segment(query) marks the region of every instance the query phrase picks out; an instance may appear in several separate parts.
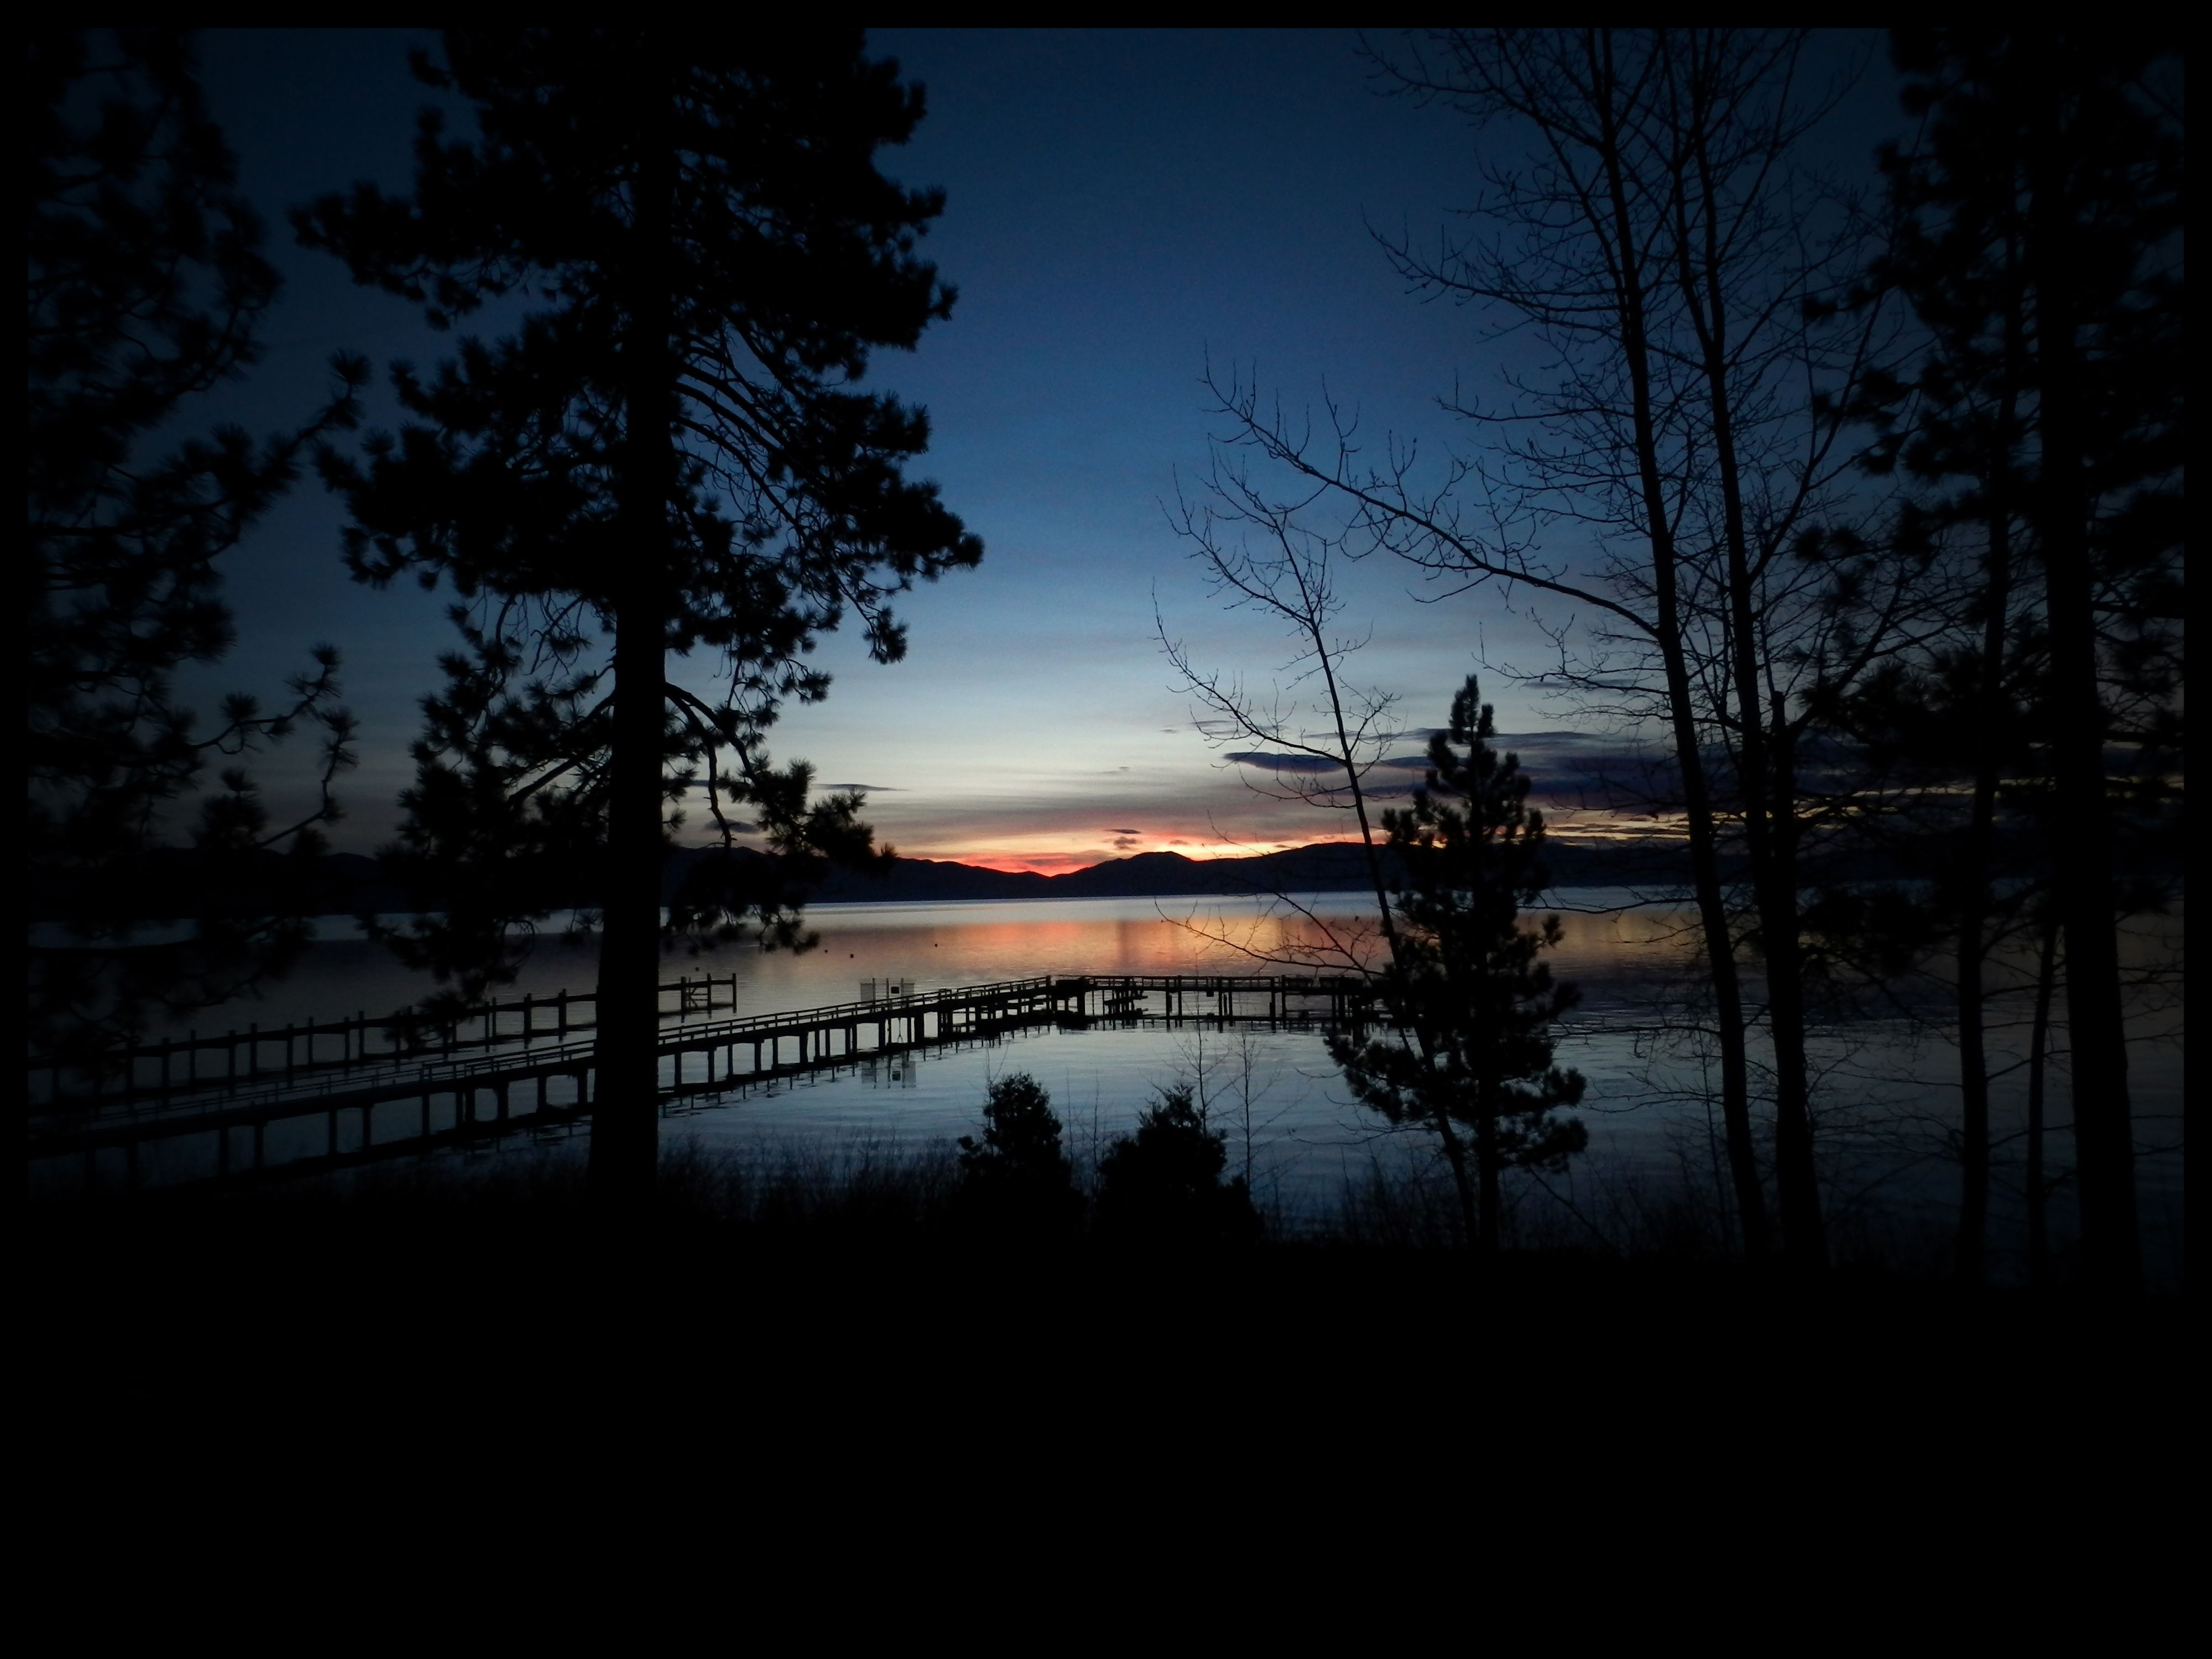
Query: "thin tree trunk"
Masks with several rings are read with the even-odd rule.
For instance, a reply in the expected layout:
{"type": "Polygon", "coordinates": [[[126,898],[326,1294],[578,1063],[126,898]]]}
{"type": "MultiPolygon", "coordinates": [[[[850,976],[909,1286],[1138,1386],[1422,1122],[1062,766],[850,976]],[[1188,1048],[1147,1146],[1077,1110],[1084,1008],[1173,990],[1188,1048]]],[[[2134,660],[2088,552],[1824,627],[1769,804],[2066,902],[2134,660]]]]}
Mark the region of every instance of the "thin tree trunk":
{"type": "MultiPolygon", "coordinates": [[[[1798,1268],[1817,1270],[1826,1266],[1826,1241],[1818,1186],[1811,1115],[1803,964],[1797,911],[1799,823],[1793,808],[1776,811],[1770,827],[1761,927],[1765,931],[1770,1018],[1778,1078],[1776,1158],[1785,1248],[1798,1268]]],[[[1780,691],[1775,691],[1768,756],[1774,802],[1795,801],[1795,738],[1780,691]]]]}
{"type": "Polygon", "coordinates": [[[1981,778],[1977,777],[1973,825],[1961,872],[1961,913],[1958,939],[1955,1006],[1960,1051],[1961,1193],[1954,1263],[1955,1277],[1964,1285],[1979,1285],[1984,1278],[1990,1175],[1990,1093],[1984,1038],[1984,891],[1987,869],[1984,811],[1981,778]]]}
{"type": "MultiPolygon", "coordinates": [[[[1813,1156],[1793,828],[1782,821],[1794,813],[1793,793],[1778,787],[1765,714],[1755,580],[1746,524],[1728,359],[1729,319],[1718,238],[1721,208],[1711,174],[1703,76],[1692,68],[1689,125],[1703,232],[1702,270],[1694,264],[1685,203],[1677,198],[1677,261],[1685,304],[1698,337],[1723,505],[1723,538],[1738,726],[1737,773],[1742,797],[1747,849],[1764,944],[1769,1020],[1776,1070],[1776,1168],[1778,1206],[1784,1251],[1800,1267],[1818,1267],[1826,1262],[1826,1243],[1813,1156]]],[[[1776,708],[1773,738],[1786,741],[1786,710],[1776,708]]]]}
{"type": "Polygon", "coordinates": [[[1462,1217],[1463,1237],[1468,1249],[1481,1253],[1480,1217],[1483,1213],[1478,1206],[1474,1180],[1468,1167],[1468,1150],[1463,1141],[1449,1127],[1449,1121],[1438,1114],[1440,1131],[1455,1182],[1455,1191],[1462,1217]]]}
{"type": "Polygon", "coordinates": [[[1480,1254],[1486,1259],[1495,1260],[1499,1249],[1500,1162],[1497,1135],[1497,1115],[1494,1103],[1486,1098],[1476,1131],[1476,1152],[1480,1182],[1480,1254]]]}
{"type": "Polygon", "coordinates": [[[1714,993],[1720,1049],[1723,1126],[1732,1181],[1747,1253],[1757,1261],[1771,1253],[1770,1231],[1750,1122],[1747,1058],[1740,979],[1720,880],[1714,815],[1696,726],[1694,698],[1682,637],[1676,550],[1658,459],[1643,285],[1623,172],[1609,36],[1601,33],[1595,97],[1601,125],[1599,150],[1604,168],[1617,257],[1616,302],[1631,386],[1633,438],[1652,562],[1656,629],[1683,795],[1694,888],[1714,993]]]}
{"type": "Polygon", "coordinates": [[[2041,939],[2029,1058],[2027,1112],[2026,1194],[2027,1204],[2027,1237],[2031,1285],[2039,1291],[2049,1289],[2051,1278],[2047,1230],[2047,1178],[2045,1173],[2045,1096],[2051,1018],[2056,969],[2059,921],[2055,906],[2046,917],[2041,939]]]}
{"type": "Polygon", "coordinates": [[[666,589],[671,565],[667,512],[673,472],[671,255],[673,163],[661,133],[665,88],[649,64],[641,76],[628,301],[629,315],[622,371],[628,426],[622,501],[627,567],[617,597],[605,916],[599,984],[599,1072],[589,1171],[592,1188],[602,1198],[627,1207],[649,1198],[657,1167],[659,1060],[657,1052],[662,834],[666,589]]]}
{"type": "Polygon", "coordinates": [[[1990,1096],[1985,1051],[1984,975],[2000,752],[1997,733],[2005,716],[2005,642],[2013,580],[2010,534],[2014,498],[2014,459],[2024,323],[2018,248],[2008,240],[2007,303],[2004,314],[2004,375],[1988,472],[1984,481],[1985,618],[1977,697],[1974,791],[1961,878],[1962,902],[1959,945],[1958,1012],[1960,1047],[1962,1118],[1962,1188],[1956,1270],[1962,1282],[1978,1283],[1985,1275],[1990,1173],[1990,1096]]]}
{"type": "MultiPolygon", "coordinates": [[[[1308,617],[1307,631],[1321,670],[1337,739],[1339,756],[1347,778],[1373,894],[1377,900],[1380,924],[1391,959],[1394,980],[1401,966],[1400,942],[1354,749],[1345,720],[1341,697],[1325,634],[1317,619],[1316,599],[1293,564],[1308,617]]],[[[1431,1120],[1453,1171],[1455,1192],[1462,1214],[1463,1237],[1472,1245],[1475,1240],[1479,1212],[1467,1165],[1467,1151],[1445,1109],[1439,1107],[1431,1120]]],[[[1425,1023],[1402,1005],[1392,1010],[1399,1032],[1412,1030],[1425,1060],[1433,1060],[1434,1041],[1425,1023]]]]}
{"type": "MultiPolygon", "coordinates": [[[[2055,875],[2068,966],[2066,990],[2083,1266],[2089,1281],[2109,1293],[2130,1294],[2140,1287],[2141,1272],[2126,1051],[2112,870],[2112,821],[2103,755],[2106,721],[2098,679],[2094,574],[2088,543],[2081,376],[2070,266],[2085,232],[2069,207],[2067,143],[2057,97],[2038,97],[2032,121],[2032,264],[2036,280],[2042,438],[2041,536],[2051,658],[2053,769],[2063,836],[2055,875]]],[[[2057,48],[2047,42],[2029,49],[2046,53],[2057,48]]]]}
{"type": "MultiPolygon", "coordinates": [[[[1990,1179],[1990,1093],[1985,1048],[1984,965],[2000,745],[1996,732],[2003,714],[2005,638],[2011,587],[2009,501],[2010,441],[2015,407],[2009,382],[2002,403],[1995,456],[1987,483],[1985,622],[1979,672],[1974,790],[1961,876],[1961,913],[1958,943],[1957,1009],[1960,1056],[1962,1156],[1960,1216],[1954,1267],[1960,1281],[1978,1285],[1985,1276],[1990,1179]]],[[[2014,353],[2017,303],[2007,322],[2008,362],[2014,353]]]]}

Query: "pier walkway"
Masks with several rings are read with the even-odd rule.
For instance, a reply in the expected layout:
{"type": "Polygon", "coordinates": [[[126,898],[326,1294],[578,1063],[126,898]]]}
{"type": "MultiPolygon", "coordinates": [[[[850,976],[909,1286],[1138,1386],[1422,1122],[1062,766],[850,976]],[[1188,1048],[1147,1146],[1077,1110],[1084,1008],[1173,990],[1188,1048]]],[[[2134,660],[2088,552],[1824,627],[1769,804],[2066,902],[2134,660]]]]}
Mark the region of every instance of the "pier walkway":
{"type": "MultiPolygon", "coordinates": [[[[27,1151],[33,1173],[93,1191],[292,1177],[449,1148],[480,1146],[512,1133],[563,1134],[589,1115],[598,1089],[595,1024],[580,1011],[587,994],[487,1005],[433,1029],[403,1015],[188,1040],[136,1051],[127,1074],[100,1091],[59,1092],[70,1076],[49,1062],[50,1089],[33,1092],[27,1151]]],[[[860,1000],[812,1009],[714,1019],[735,1001],[734,981],[686,981],[663,987],[659,1094],[664,1111],[812,1073],[830,1072],[1042,1026],[1076,1029],[1193,1023],[1323,1028],[1364,1024],[1377,1017],[1368,983],[1352,975],[1054,975],[915,992],[893,981],[860,1000]]]]}

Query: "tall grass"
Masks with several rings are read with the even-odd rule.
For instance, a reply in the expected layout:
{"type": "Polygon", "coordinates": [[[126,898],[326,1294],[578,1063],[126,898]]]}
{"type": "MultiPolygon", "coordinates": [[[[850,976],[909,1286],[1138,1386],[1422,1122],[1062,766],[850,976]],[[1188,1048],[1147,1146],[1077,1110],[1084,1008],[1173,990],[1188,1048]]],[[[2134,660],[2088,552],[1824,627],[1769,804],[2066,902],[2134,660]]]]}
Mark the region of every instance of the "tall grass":
{"type": "MultiPolygon", "coordinates": [[[[115,1231],[129,1209],[141,1217],[121,1229],[153,1237],[173,1222],[304,1250],[322,1235],[390,1239],[394,1246],[527,1261],[540,1254],[573,1261],[601,1220],[587,1190],[580,1146],[564,1143],[378,1166],[240,1194],[150,1194],[124,1206],[86,1206],[77,1221],[115,1231]]],[[[957,1245],[993,1249],[1000,1243],[955,1221],[962,1170],[951,1141],[858,1134],[761,1139],[738,1147],[674,1139],[664,1152],[646,1232],[665,1241],[763,1244],[861,1255],[957,1245]]],[[[1730,1226],[1698,1173],[1591,1158],[1565,1177],[1521,1176],[1509,1183],[1503,1243],[1516,1256],[1724,1267],[1738,1259],[1730,1226]]],[[[1460,1211],[1448,1172],[1438,1159],[1372,1153],[1331,1192],[1310,1192],[1302,1202],[1275,1191],[1261,1203],[1260,1248],[1449,1254],[1464,1249],[1460,1211]]],[[[1914,1279],[1942,1279],[1949,1269],[1948,1214],[1875,1198],[1837,1207],[1832,1236],[1836,1264],[1914,1279]]],[[[1086,1212],[1096,1204],[1097,1150],[1076,1136],[1070,1149],[1086,1212]]],[[[65,1232],[76,1206],[37,1206],[65,1232]]],[[[1005,1239],[1010,1259],[1035,1243],[1005,1239]]],[[[1075,1247],[1101,1248],[1085,1228],[1075,1247]]]]}

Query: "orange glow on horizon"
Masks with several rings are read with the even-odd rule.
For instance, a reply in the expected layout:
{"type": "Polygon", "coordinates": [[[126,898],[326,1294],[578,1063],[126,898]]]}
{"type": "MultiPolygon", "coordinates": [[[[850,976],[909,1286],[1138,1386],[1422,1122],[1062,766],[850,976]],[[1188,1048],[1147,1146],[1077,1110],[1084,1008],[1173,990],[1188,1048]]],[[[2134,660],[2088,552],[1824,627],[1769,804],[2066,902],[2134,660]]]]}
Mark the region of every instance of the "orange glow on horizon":
{"type": "Polygon", "coordinates": [[[1195,862],[1243,859],[1300,847],[1332,843],[1350,838],[1327,838],[1327,842],[1304,841],[1232,845],[1164,842],[1124,849],[1106,848],[1069,851],[901,848],[902,856],[1015,873],[1032,872],[1048,876],[1063,874],[1150,853],[1171,852],[1195,862]]]}
{"type": "MultiPolygon", "coordinates": [[[[1013,873],[1066,874],[1148,853],[1173,852],[1194,862],[1244,859],[1306,847],[1358,844],[1357,836],[1342,836],[1269,842],[1239,843],[1164,842],[1125,849],[1109,848],[1059,850],[1000,847],[975,849],[956,848],[902,848],[902,856],[1013,873]]],[[[1574,821],[1579,815],[1570,811],[1555,817],[1547,813],[1549,836],[1561,845],[1590,845],[1679,841],[1686,838],[1685,827],[1679,818],[1640,817],[1624,822],[1609,815],[1589,815],[1601,821],[1574,821]]]]}

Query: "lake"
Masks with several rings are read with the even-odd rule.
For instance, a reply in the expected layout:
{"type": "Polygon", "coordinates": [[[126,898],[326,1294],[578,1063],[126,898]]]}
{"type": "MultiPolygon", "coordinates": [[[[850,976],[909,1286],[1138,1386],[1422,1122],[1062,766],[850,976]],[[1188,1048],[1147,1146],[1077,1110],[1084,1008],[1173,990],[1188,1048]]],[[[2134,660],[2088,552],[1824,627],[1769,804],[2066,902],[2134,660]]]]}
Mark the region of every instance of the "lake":
{"type": "MultiPolygon", "coordinates": [[[[833,1152],[864,1142],[916,1148],[979,1130],[981,1103],[994,1077],[1027,1071],[1049,1089],[1079,1162],[1087,1164],[1159,1089],[1192,1085],[1227,1139],[1231,1172],[1249,1170],[1256,1199],[1287,1227],[1327,1224],[1372,1179],[1437,1187],[1443,1176],[1426,1135],[1391,1130],[1357,1109],[1315,1034],[1193,1024],[1173,1030],[1042,1031],[759,1089],[668,1116],[664,1138],[708,1150],[833,1152]]],[[[1697,1030],[1689,916],[1603,889],[1558,892],[1565,939],[1548,960],[1583,996],[1560,1036],[1558,1060],[1585,1073],[1591,1147],[1566,1176],[1516,1182],[1516,1225],[1529,1241],[1652,1240],[1693,1216],[1716,1217],[1726,1207],[1707,1044],[1697,1030]]],[[[1370,939],[1370,904],[1354,893],[1297,899],[1112,899],[811,907],[819,947],[795,956],[743,945],[670,952],[664,975],[734,975],[738,1015],[852,1001],[868,981],[907,980],[919,991],[1048,974],[1245,973],[1370,939]]],[[[1936,1012],[1905,1009],[1833,1016],[1814,1031],[1816,1115],[1838,1250],[1896,1259],[1942,1252],[1955,1204],[1955,1053],[1936,1012]]],[[[297,972],[258,1000],[204,1013],[188,1024],[204,1031],[394,1009],[431,988],[345,922],[331,922],[297,972]]],[[[2138,998],[2130,1078],[2140,1129],[2147,1240],[2153,1259],[2179,1255],[2181,1049],[2178,1000],[2138,998]]],[[[2026,998],[1998,1009],[1995,1260],[2017,1264],[2026,998]]],[[[555,930],[539,939],[509,996],[588,989],[596,980],[596,944],[565,942],[555,930]]],[[[2154,962],[2179,939],[2176,917],[2144,923],[2130,934],[2131,960],[2154,962]]],[[[2065,1122],[2063,1062],[2053,1066],[2051,1119],[2065,1122]]],[[[2051,1206],[2054,1234],[2063,1243],[2071,1229],[2063,1190],[2051,1206]]],[[[2063,1132],[2050,1137],[2053,1168],[2067,1165],[2071,1148],[2063,1132]]]]}

